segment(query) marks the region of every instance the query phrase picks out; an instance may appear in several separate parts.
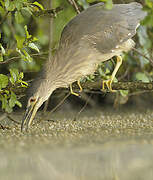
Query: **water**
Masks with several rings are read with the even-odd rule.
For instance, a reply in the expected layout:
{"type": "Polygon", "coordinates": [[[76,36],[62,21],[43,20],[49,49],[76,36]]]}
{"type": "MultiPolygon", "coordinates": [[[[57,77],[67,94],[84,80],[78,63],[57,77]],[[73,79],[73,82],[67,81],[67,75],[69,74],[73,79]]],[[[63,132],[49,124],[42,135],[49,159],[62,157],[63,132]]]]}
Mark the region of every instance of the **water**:
{"type": "MultiPolygon", "coordinates": [[[[37,115],[36,124],[32,126],[28,133],[21,133],[19,125],[5,118],[1,122],[2,125],[10,128],[4,130],[0,129],[0,179],[7,180],[7,179],[16,180],[20,179],[27,180],[41,179],[48,180],[57,180],[61,179],[80,180],[100,179],[109,180],[129,180],[139,180],[143,179],[152,180],[153,178],[153,110],[134,110],[114,111],[111,109],[100,109],[96,110],[84,111],[76,121],[74,121],[75,112],[59,112],[55,113],[46,120],[39,115],[37,115]]],[[[13,120],[20,121],[23,113],[16,113],[12,115],[13,120]]]]}

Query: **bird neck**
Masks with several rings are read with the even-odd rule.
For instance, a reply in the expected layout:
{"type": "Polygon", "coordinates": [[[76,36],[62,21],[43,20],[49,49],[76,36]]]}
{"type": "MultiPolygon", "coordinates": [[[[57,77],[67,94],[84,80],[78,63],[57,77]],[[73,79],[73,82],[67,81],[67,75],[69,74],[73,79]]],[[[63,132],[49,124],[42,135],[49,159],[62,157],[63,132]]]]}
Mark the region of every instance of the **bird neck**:
{"type": "Polygon", "coordinates": [[[43,78],[47,80],[45,81],[50,84],[50,87],[54,87],[52,88],[56,89],[60,87],[67,87],[66,79],[68,78],[67,74],[69,70],[70,63],[70,57],[68,52],[64,52],[63,50],[58,50],[54,56],[46,62],[46,63],[43,68],[43,78]]]}

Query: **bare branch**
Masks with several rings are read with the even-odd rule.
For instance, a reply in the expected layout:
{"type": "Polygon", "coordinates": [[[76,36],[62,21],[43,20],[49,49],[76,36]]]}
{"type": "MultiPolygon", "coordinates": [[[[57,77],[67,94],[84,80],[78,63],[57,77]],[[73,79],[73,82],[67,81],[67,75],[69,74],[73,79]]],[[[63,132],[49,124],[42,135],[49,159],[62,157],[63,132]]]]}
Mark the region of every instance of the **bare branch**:
{"type": "Polygon", "coordinates": [[[7,64],[13,61],[20,59],[22,57],[16,56],[18,57],[13,57],[5,61],[0,62],[0,64],[7,64]]]}
{"type": "Polygon", "coordinates": [[[88,105],[88,101],[89,102],[92,95],[92,93],[88,98],[85,103],[81,109],[76,115],[74,118],[74,120],[77,120],[80,115],[86,107],[88,105]]]}
{"type": "MultiPolygon", "coordinates": [[[[21,59],[21,56],[16,56],[11,58],[10,58],[5,61],[0,62],[0,64],[7,64],[14,61],[21,59]]],[[[48,54],[48,52],[43,52],[45,53],[39,53],[31,54],[32,57],[36,56],[40,56],[48,54]]]]}
{"type": "Polygon", "coordinates": [[[79,15],[80,13],[80,11],[76,2],[74,1],[76,0],[68,0],[69,2],[74,8],[79,15]]]}
{"type": "MultiPolygon", "coordinates": [[[[115,82],[117,83],[112,83],[112,89],[117,90],[130,90],[135,91],[139,89],[142,90],[147,90],[152,91],[153,89],[153,82],[148,83],[142,82],[115,82]]],[[[101,89],[102,87],[102,81],[100,80],[101,81],[93,82],[87,82],[82,84],[82,87],[85,89],[90,89],[94,90],[101,89]]],[[[104,91],[105,93],[105,90],[104,91]]]]}
{"type": "Polygon", "coordinates": [[[34,15],[37,16],[41,16],[50,15],[52,17],[56,17],[59,12],[63,10],[63,8],[62,7],[58,7],[54,9],[49,9],[41,10],[34,12],[34,15]]]}
{"type": "Polygon", "coordinates": [[[63,104],[65,100],[69,97],[71,93],[69,92],[56,106],[48,113],[45,119],[47,119],[50,115],[51,114],[59,107],[63,104]]]}
{"type": "Polygon", "coordinates": [[[19,122],[14,119],[7,113],[7,117],[8,119],[16,124],[20,124],[20,122],[19,122]]]}
{"type": "Polygon", "coordinates": [[[135,48],[132,49],[142,56],[148,60],[149,60],[149,61],[153,67],[153,60],[150,58],[149,58],[145,55],[140,52],[135,48]]]}
{"type": "MultiPolygon", "coordinates": [[[[129,90],[133,92],[139,90],[143,90],[149,92],[153,91],[153,82],[148,83],[142,82],[115,82],[117,83],[112,83],[112,89],[115,90],[129,90]]],[[[86,82],[81,84],[82,88],[83,88],[83,92],[99,94],[99,92],[109,92],[109,90],[101,90],[102,88],[102,80],[95,82],[86,82]],[[99,90],[98,92],[96,91],[99,90]]],[[[14,94],[20,95],[25,93],[25,91],[27,88],[22,87],[20,88],[15,88],[12,90],[16,93],[14,94]]],[[[79,89],[76,83],[74,83],[73,86],[73,91],[76,91],[74,92],[79,93],[79,89]]],[[[64,90],[65,92],[69,92],[69,89],[63,88],[60,89],[55,92],[58,93],[60,92],[58,91],[64,90]]]]}

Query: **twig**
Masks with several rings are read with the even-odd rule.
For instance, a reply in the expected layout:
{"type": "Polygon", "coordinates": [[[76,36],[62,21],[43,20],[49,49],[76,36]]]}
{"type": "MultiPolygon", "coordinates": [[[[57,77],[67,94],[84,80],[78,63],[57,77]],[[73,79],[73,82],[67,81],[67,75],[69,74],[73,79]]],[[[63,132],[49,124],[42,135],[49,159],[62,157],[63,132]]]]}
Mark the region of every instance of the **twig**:
{"type": "MultiPolygon", "coordinates": [[[[7,64],[13,61],[21,59],[21,57],[20,56],[17,56],[10,58],[5,61],[0,62],[0,64],[7,64]]],[[[44,55],[49,53],[47,52],[43,53],[39,53],[31,54],[31,56],[39,56],[44,55]]]]}
{"type": "Polygon", "coordinates": [[[58,104],[50,111],[45,119],[47,119],[49,115],[55,111],[58,107],[62,105],[65,100],[69,97],[71,93],[69,92],[60,102],[59,104],[58,104]]]}
{"type": "MultiPolygon", "coordinates": [[[[5,112],[4,114],[0,116],[0,121],[1,121],[6,118],[7,118],[7,114],[5,112]]],[[[7,129],[11,129],[9,127],[3,126],[1,123],[0,125],[0,129],[4,130],[7,129]]]]}
{"type": "Polygon", "coordinates": [[[41,16],[50,15],[52,17],[56,17],[59,12],[63,10],[63,8],[62,7],[58,7],[54,9],[49,9],[41,10],[34,12],[34,15],[37,16],[41,16]]]}
{"type": "Polygon", "coordinates": [[[129,71],[130,68],[128,66],[124,74],[118,78],[118,82],[119,81],[123,79],[128,75],[129,71]]]}
{"type": "Polygon", "coordinates": [[[0,62],[0,64],[7,64],[15,60],[16,60],[20,59],[19,55],[18,57],[13,57],[5,61],[0,62]]]}
{"type": "Polygon", "coordinates": [[[153,91],[143,90],[144,91],[140,91],[129,93],[128,96],[132,96],[139,95],[144,93],[148,93],[153,92],[153,91]]]}
{"type": "Polygon", "coordinates": [[[74,7],[77,13],[80,14],[80,11],[78,7],[76,2],[74,1],[76,0],[68,0],[70,4],[74,7]]]}
{"type": "Polygon", "coordinates": [[[76,121],[78,117],[81,113],[82,111],[83,113],[83,111],[86,107],[92,95],[93,94],[91,94],[86,101],[84,105],[81,109],[76,115],[74,119],[74,121],[76,121]]]}
{"type": "Polygon", "coordinates": [[[15,120],[9,115],[7,113],[7,118],[16,124],[20,124],[21,123],[15,120]]]}
{"type": "Polygon", "coordinates": [[[132,49],[142,56],[148,60],[149,60],[149,61],[153,67],[153,60],[150,58],[149,58],[145,55],[140,52],[135,48],[132,49]]]}
{"type": "MultiPolygon", "coordinates": [[[[85,102],[88,100],[88,104],[93,107],[95,106],[95,101],[93,100],[91,98],[88,100],[89,97],[89,95],[88,95],[89,93],[91,94],[93,94],[93,93],[90,93],[90,91],[88,92],[83,91],[78,94],[80,95],[81,98],[85,102]],[[87,94],[88,93],[88,94],[87,94]]],[[[101,94],[102,94],[102,91],[101,94]]],[[[94,91],[94,92],[96,92],[94,91]]],[[[98,91],[97,92],[98,92],[98,91]]],[[[99,91],[100,92],[100,91],[99,91]]]]}

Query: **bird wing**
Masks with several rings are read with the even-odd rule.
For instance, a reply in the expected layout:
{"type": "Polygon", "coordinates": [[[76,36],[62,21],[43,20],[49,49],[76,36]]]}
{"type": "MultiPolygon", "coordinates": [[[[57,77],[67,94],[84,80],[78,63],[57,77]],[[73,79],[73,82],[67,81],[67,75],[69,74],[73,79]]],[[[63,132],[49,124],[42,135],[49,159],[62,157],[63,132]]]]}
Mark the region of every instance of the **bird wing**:
{"type": "Polygon", "coordinates": [[[140,20],[143,19],[146,14],[146,13],[142,11],[142,6],[138,3],[132,2],[134,3],[126,4],[115,4],[111,10],[106,10],[103,3],[99,3],[95,5],[90,7],[74,18],[67,24],[62,33],[61,39],[60,43],[61,45],[65,43],[70,46],[73,43],[87,42],[92,45],[98,50],[103,53],[108,53],[108,52],[129,39],[135,35],[137,26],[138,26],[140,20]]]}

